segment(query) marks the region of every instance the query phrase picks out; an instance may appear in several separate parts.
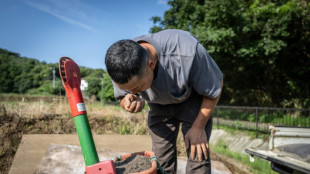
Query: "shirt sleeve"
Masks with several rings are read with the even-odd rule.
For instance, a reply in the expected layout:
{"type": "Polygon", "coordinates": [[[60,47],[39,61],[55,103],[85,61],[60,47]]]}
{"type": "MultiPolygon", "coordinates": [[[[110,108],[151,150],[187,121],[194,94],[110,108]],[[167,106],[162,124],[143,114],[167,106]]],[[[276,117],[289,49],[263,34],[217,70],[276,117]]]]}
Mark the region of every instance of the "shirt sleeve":
{"type": "Polygon", "coordinates": [[[114,95],[115,99],[117,99],[119,101],[123,99],[125,95],[129,93],[129,92],[123,90],[118,87],[112,79],[112,82],[114,91],[114,95]]]}
{"type": "Polygon", "coordinates": [[[195,58],[194,58],[190,72],[190,77],[189,81],[194,90],[195,90],[200,94],[207,97],[211,98],[215,98],[220,94],[221,90],[221,80],[223,79],[223,75],[221,71],[215,62],[204,47],[199,43],[197,45],[195,58]]]}

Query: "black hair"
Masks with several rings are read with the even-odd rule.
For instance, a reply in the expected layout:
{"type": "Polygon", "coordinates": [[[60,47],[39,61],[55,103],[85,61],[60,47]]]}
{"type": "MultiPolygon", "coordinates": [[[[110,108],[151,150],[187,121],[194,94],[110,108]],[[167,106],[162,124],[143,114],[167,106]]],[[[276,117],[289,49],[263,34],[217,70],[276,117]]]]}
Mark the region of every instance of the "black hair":
{"type": "Polygon", "coordinates": [[[108,73],[114,82],[121,84],[127,83],[132,77],[136,75],[140,77],[142,74],[146,66],[148,58],[148,54],[146,50],[136,42],[132,40],[120,40],[111,45],[107,51],[105,58],[105,62],[108,73]]]}

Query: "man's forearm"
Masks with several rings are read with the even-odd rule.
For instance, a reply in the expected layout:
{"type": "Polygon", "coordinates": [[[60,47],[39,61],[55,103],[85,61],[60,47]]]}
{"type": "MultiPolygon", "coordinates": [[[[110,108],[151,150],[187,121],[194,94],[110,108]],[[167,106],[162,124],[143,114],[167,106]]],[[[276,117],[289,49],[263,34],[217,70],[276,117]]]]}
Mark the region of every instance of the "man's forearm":
{"type": "Polygon", "coordinates": [[[197,128],[204,129],[206,124],[208,121],[214,108],[216,105],[219,99],[219,95],[218,97],[214,99],[210,99],[206,97],[203,98],[203,101],[201,106],[200,111],[196,119],[193,124],[193,126],[197,128]]]}
{"type": "MultiPolygon", "coordinates": [[[[204,129],[206,124],[208,121],[210,117],[212,112],[216,105],[220,97],[220,93],[216,98],[212,99],[205,97],[204,97],[201,105],[200,112],[199,112],[197,117],[193,124],[193,126],[197,128],[204,129]]],[[[221,82],[221,88],[223,85],[223,79],[221,82]]]]}

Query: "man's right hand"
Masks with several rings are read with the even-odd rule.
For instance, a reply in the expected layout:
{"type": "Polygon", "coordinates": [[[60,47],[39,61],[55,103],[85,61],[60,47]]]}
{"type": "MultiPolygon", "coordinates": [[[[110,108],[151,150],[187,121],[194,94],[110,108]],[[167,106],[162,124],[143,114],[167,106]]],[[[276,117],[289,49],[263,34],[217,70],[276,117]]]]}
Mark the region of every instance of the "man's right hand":
{"type": "Polygon", "coordinates": [[[141,112],[145,105],[145,103],[144,99],[140,98],[138,95],[128,94],[121,100],[120,104],[121,106],[121,107],[127,111],[130,111],[128,112],[134,113],[141,112]]]}

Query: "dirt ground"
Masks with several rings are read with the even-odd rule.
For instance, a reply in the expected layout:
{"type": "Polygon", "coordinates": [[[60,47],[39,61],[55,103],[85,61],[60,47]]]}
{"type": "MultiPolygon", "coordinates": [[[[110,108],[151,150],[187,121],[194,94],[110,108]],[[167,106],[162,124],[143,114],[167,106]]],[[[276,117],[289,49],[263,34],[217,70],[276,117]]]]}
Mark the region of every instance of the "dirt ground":
{"type": "Polygon", "coordinates": [[[2,113],[0,116],[0,173],[3,174],[8,173],[9,170],[20,142],[23,134],[32,134],[41,133],[46,134],[57,133],[61,134],[66,133],[71,133],[75,132],[74,124],[72,119],[66,118],[62,118],[58,116],[54,119],[54,117],[48,117],[40,119],[21,118],[13,115],[6,115],[2,113]],[[53,126],[48,126],[48,125],[54,121],[59,122],[58,127],[57,124],[50,124],[53,126]]]}

